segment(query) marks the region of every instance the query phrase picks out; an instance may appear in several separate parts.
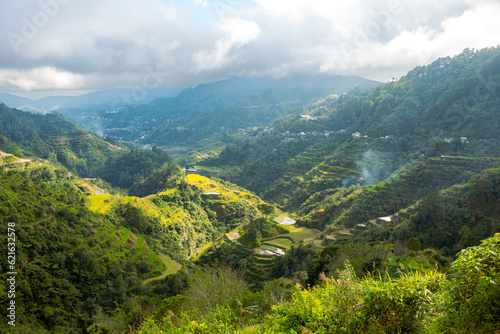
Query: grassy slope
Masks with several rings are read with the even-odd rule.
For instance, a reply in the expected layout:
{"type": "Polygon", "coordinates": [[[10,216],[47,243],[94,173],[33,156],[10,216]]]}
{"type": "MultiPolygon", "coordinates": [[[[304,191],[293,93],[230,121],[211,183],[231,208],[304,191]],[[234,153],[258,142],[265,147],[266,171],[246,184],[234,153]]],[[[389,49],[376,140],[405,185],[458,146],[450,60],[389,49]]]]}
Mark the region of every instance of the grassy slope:
{"type": "Polygon", "coordinates": [[[145,285],[151,282],[164,279],[166,276],[176,274],[182,267],[183,266],[170,258],[162,254],[159,256],[162,262],[166,267],[166,270],[159,276],[148,279],[143,281],[143,285],[145,285]]]}
{"type": "Polygon", "coordinates": [[[185,177],[186,182],[201,193],[201,200],[181,203],[181,191],[177,189],[170,189],[142,198],[126,196],[125,197],[106,194],[89,196],[89,208],[95,212],[104,213],[110,213],[116,207],[129,203],[140,209],[142,213],[165,228],[169,229],[173,234],[176,229],[181,229],[182,233],[178,235],[187,248],[182,254],[168,254],[179,260],[186,259],[201,247],[211,242],[213,236],[218,235],[214,230],[214,224],[230,215],[243,204],[247,206],[250,215],[258,215],[257,206],[263,202],[256,196],[233,185],[218,183],[201,175],[191,174],[185,177]],[[206,196],[202,194],[208,191],[220,193],[216,196],[206,196]],[[236,205],[235,209],[230,205],[236,205]],[[203,232],[210,231],[210,233],[203,232]]]}

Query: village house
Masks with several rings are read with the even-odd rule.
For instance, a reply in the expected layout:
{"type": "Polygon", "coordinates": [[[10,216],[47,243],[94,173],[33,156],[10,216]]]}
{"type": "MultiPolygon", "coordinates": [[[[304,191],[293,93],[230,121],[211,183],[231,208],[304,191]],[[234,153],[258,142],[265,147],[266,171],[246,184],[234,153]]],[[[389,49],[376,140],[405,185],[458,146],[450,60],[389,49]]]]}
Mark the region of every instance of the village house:
{"type": "Polygon", "coordinates": [[[201,194],[207,198],[215,199],[219,197],[221,194],[220,192],[212,191],[208,191],[201,194]]]}
{"type": "Polygon", "coordinates": [[[385,227],[390,223],[392,222],[392,220],[390,216],[386,217],[380,217],[377,219],[376,219],[375,223],[380,226],[385,227]]]}
{"type": "Polygon", "coordinates": [[[301,118],[308,121],[311,120],[316,120],[317,118],[318,117],[313,117],[309,115],[300,115],[301,118]]]}

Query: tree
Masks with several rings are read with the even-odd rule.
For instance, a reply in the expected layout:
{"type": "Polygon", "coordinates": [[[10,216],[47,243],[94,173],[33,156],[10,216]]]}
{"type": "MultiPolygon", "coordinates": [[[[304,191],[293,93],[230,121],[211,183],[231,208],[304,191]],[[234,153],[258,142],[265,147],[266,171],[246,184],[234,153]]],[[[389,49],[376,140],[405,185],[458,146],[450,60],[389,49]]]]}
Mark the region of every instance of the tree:
{"type": "Polygon", "coordinates": [[[406,246],[407,246],[409,250],[416,252],[420,250],[421,248],[421,243],[418,237],[412,237],[406,242],[406,246]]]}
{"type": "Polygon", "coordinates": [[[220,266],[215,268],[205,269],[205,271],[198,270],[194,275],[186,295],[191,298],[194,307],[204,311],[214,308],[217,305],[221,305],[226,302],[231,306],[237,306],[235,305],[237,299],[241,300],[246,288],[247,284],[243,278],[241,273],[228,266],[220,266]]]}
{"type": "Polygon", "coordinates": [[[265,203],[258,205],[258,208],[261,212],[268,220],[269,216],[273,214],[275,210],[275,207],[266,203],[265,203]]]}

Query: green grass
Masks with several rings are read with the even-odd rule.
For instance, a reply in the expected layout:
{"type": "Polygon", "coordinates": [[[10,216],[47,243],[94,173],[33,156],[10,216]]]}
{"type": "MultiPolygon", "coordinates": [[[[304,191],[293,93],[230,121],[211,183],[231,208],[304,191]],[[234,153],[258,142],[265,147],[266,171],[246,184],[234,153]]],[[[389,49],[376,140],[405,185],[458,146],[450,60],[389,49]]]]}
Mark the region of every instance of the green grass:
{"type": "Polygon", "coordinates": [[[137,242],[136,249],[132,258],[132,260],[135,260],[143,255],[146,250],[145,244],[147,245],[144,238],[139,235],[137,237],[137,242]]]}
{"type": "Polygon", "coordinates": [[[255,259],[263,261],[272,261],[274,258],[275,257],[271,255],[267,255],[263,254],[261,255],[254,255],[255,259]]]}
{"type": "Polygon", "coordinates": [[[255,325],[244,327],[239,329],[239,333],[242,334],[256,334],[261,333],[262,325],[260,324],[256,325],[255,325]]]}
{"type": "Polygon", "coordinates": [[[89,209],[95,212],[102,213],[106,213],[111,207],[113,203],[117,201],[117,197],[110,194],[103,194],[101,195],[96,195],[86,197],[88,198],[90,202],[89,209]]]}
{"type": "Polygon", "coordinates": [[[262,244],[260,248],[268,250],[275,252],[277,251],[277,247],[267,244],[262,244]]]}
{"type": "Polygon", "coordinates": [[[279,238],[268,241],[267,241],[264,243],[272,246],[276,246],[280,248],[287,248],[291,247],[294,243],[288,238],[279,238]]]}
{"type": "Polygon", "coordinates": [[[143,281],[143,285],[145,285],[153,281],[164,279],[166,276],[175,274],[176,273],[181,269],[182,265],[173,260],[169,257],[166,256],[160,253],[159,257],[162,262],[166,267],[166,270],[162,272],[163,273],[159,276],[147,279],[143,281]]]}
{"type": "Polygon", "coordinates": [[[162,255],[160,255],[160,257],[164,263],[165,264],[167,265],[166,276],[176,274],[182,267],[182,265],[173,260],[169,257],[162,255]]]}
{"type": "Polygon", "coordinates": [[[314,229],[302,228],[298,228],[290,233],[288,236],[295,242],[293,243],[299,243],[304,240],[308,238],[313,238],[320,233],[322,233],[318,230],[314,229]]]}

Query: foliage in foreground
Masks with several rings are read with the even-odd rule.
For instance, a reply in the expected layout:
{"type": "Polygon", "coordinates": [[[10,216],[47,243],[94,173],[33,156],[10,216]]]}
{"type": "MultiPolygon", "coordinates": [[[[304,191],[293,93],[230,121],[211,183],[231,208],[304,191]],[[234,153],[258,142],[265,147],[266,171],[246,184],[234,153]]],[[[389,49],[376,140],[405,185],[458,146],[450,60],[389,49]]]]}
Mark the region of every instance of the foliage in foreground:
{"type": "MultiPolygon", "coordinates": [[[[259,333],[263,334],[334,333],[494,333],[500,329],[500,256],[500,233],[491,238],[484,240],[480,246],[469,248],[462,251],[452,266],[452,272],[449,278],[435,270],[416,271],[403,273],[396,279],[386,275],[375,275],[358,279],[352,266],[347,261],[344,270],[338,272],[338,279],[330,279],[321,274],[322,285],[309,289],[295,288],[291,298],[272,307],[272,314],[265,316],[256,309],[244,308],[242,302],[231,305],[226,301],[204,312],[192,308],[177,312],[167,312],[163,318],[149,318],[143,323],[140,334],[166,333],[202,334],[207,333],[259,333]]],[[[264,295],[270,295],[269,290],[264,295]]]]}

